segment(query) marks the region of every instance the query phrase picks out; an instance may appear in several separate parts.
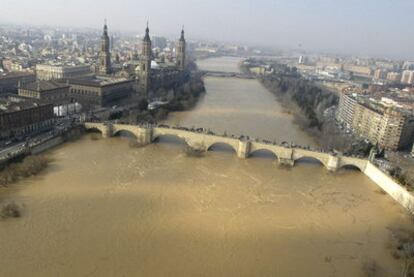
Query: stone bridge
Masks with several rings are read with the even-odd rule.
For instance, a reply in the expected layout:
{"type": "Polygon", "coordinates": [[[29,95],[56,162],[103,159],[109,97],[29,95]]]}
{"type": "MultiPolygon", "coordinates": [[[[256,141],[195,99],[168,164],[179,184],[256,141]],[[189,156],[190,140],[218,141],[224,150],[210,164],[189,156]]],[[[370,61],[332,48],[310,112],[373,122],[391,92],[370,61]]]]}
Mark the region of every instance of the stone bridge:
{"type": "Polygon", "coordinates": [[[269,143],[246,140],[230,137],[226,137],[181,129],[165,127],[143,127],[134,125],[94,123],[85,123],[85,129],[90,130],[94,129],[101,132],[104,138],[115,136],[121,132],[126,132],[131,134],[136,138],[138,143],[143,145],[152,143],[158,138],[164,136],[172,136],[180,138],[190,147],[198,150],[207,151],[213,146],[217,144],[225,144],[233,148],[239,158],[247,158],[258,151],[266,151],[275,155],[280,164],[293,166],[296,161],[305,158],[311,158],[319,161],[330,171],[335,171],[343,167],[348,166],[355,167],[364,172],[367,165],[367,160],[330,153],[307,150],[299,147],[287,147],[269,143]]]}

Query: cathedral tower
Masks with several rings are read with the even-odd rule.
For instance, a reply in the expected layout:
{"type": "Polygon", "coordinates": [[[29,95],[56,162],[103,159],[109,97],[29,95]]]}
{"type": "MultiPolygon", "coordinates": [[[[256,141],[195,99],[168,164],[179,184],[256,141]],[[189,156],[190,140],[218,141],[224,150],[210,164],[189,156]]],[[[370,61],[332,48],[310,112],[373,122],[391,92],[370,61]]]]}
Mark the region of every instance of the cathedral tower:
{"type": "Polygon", "coordinates": [[[184,35],[184,26],[181,32],[181,35],[180,39],[178,43],[177,51],[176,64],[178,69],[183,71],[185,69],[186,51],[186,43],[184,35]]]}
{"type": "Polygon", "coordinates": [[[99,55],[99,63],[98,72],[101,74],[110,74],[111,72],[111,63],[110,44],[110,40],[108,34],[108,28],[105,20],[104,28],[103,33],[101,40],[101,47],[99,55]]]}
{"type": "Polygon", "coordinates": [[[150,85],[151,69],[152,47],[152,43],[149,35],[149,31],[148,22],[147,25],[146,32],[142,45],[142,52],[140,62],[140,84],[143,91],[147,96],[149,92],[151,84],[150,85]]]}

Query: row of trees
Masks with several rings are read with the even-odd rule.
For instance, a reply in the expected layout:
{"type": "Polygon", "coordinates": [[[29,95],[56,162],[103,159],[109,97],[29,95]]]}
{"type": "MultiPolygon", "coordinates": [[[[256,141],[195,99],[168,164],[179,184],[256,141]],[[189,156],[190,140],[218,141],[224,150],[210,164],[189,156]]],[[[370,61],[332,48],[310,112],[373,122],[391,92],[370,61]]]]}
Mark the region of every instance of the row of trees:
{"type": "Polygon", "coordinates": [[[315,127],[320,130],[322,127],[324,119],[324,111],[333,106],[337,105],[339,98],[334,94],[318,87],[311,82],[302,78],[297,74],[289,74],[285,75],[279,74],[272,74],[264,77],[262,80],[263,84],[271,91],[277,94],[287,95],[291,99],[297,104],[307,117],[309,120],[309,127],[315,127]]]}

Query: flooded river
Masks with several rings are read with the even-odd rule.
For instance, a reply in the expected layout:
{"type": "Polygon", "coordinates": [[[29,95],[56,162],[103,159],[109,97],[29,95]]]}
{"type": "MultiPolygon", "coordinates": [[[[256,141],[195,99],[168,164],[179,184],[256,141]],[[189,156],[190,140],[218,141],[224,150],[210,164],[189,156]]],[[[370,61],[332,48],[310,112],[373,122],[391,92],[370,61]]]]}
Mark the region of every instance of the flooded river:
{"type": "MultiPolygon", "coordinates": [[[[271,156],[261,152],[248,160],[241,160],[225,146],[219,147],[200,158],[186,157],[182,150],[183,144],[178,140],[163,137],[158,143],[141,148],[130,148],[127,138],[95,139],[88,135],[81,140],[61,146],[48,154],[54,161],[44,174],[25,180],[10,188],[0,190],[0,202],[14,201],[23,206],[22,218],[0,221],[0,276],[363,276],[361,269],[365,262],[376,261],[386,276],[399,276],[402,261],[393,260],[387,247],[390,235],[387,227],[409,225],[402,209],[387,196],[380,193],[377,186],[359,172],[345,170],[331,175],[322,166],[312,163],[302,163],[292,169],[280,168],[271,156]]],[[[284,112],[272,96],[255,80],[206,78],[207,94],[193,111],[172,114],[166,123],[185,126],[205,127],[217,131],[306,144],[315,143],[292,123],[292,117],[284,112]]],[[[238,60],[233,58],[220,58],[200,61],[200,68],[214,69],[228,63],[228,71],[236,70],[238,60]]]]}

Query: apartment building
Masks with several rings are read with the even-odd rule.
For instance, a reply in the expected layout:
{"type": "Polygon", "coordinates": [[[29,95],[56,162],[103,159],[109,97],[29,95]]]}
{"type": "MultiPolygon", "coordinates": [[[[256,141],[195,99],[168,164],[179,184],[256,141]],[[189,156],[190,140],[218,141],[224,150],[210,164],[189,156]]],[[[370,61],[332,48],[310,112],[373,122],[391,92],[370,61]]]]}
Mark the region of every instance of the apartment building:
{"type": "Polygon", "coordinates": [[[357,134],[382,148],[395,151],[409,147],[412,143],[414,134],[414,116],[412,112],[371,98],[353,93],[344,93],[341,97],[336,116],[337,120],[353,130],[353,132],[357,134]]]}

